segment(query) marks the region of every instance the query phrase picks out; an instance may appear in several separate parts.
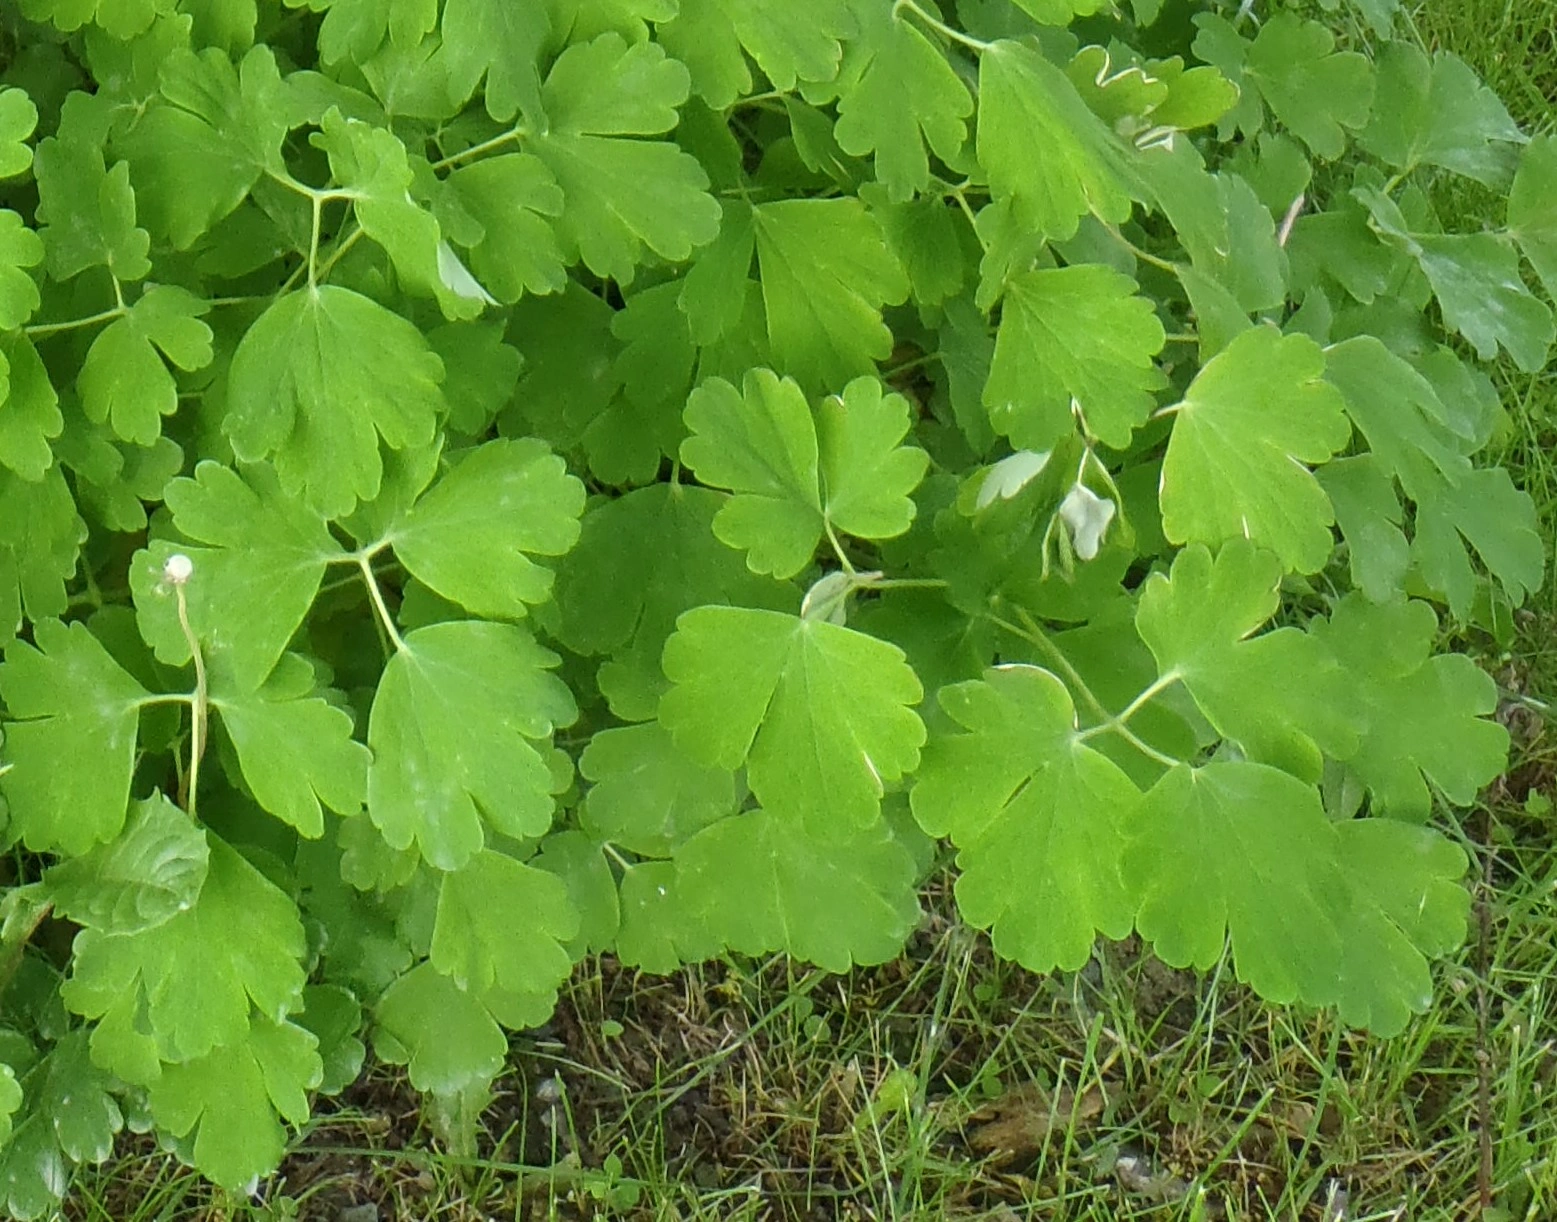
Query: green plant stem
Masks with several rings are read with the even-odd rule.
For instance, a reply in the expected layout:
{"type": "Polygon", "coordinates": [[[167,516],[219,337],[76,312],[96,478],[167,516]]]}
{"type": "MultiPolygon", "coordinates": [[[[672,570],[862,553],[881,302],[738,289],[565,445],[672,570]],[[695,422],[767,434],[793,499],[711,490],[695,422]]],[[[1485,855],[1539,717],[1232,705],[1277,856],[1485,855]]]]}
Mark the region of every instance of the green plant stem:
{"type": "Polygon", "coordinates": [[[972,37],[950,26],[931,15],[912,0],[895,0],[892,11],[893,20],[897,20],[901,12],[906,9],[918,16],[923,23],[950,40],[977,52],[988,51],[993,44],[972,37]]]}
{"type": "Polygon", "coordinates": [[[451,168],[467,160],[479,157],[522,139],[528,134],[524,126],[515,126],[507,131],[472,146],[458,153],[452,154],[432,163],[431,168],[435,171],[451,168]]]}
{"type": "Polygon", "coordinates": [[[1116,226],[1105,226],[1106,232],[1141,261],[1170,273],[1177,274],[1177,265],[1173,262],[1151,253],[1141,248],[1124,236],[1116,226]]]}
{"type": "Polygon", "coordinates": [[[122,304],[113,308],[86,317],[62,322],[30,325],[22,328],[24,334],[30,337],[42,337],[76,329],[93,326],[113,321],[126,315],[127,309],[122,304]]]}
{"type": "Polygon", "coordinates": [[[358,553],[355,558],[380,622],[388,637],[397,652],[404,652],[408,647],[393,621],[371,565],[371,555],[367,553],[358,553]]]}
{"type": "Polygon", "coordinates": [[[834,553],[844,571],[849,575],[851,579],[857,576],[856,569],[847,556],[830,522],[824,520],[824,526],[825,532],[834,553]]]}
{"type": "Polygon", "coordinates": [[[199,770],[207,739],[209,703],[207,673],[199,643],[190,623],[184,586],[180,583],[174,585],[179,624],[190,649],[196,677],[196,688],[190,699],[192,715],[190,766],[185,779],[184,808],[192,819],[197,815],[198,786],[199,770]]]}

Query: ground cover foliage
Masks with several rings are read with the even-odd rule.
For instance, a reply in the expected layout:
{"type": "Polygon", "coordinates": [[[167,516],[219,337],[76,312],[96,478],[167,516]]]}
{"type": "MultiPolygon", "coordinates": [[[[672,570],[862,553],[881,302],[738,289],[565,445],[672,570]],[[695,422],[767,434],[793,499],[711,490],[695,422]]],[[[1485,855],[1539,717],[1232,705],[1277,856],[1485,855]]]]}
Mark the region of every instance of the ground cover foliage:
{"type": "Polygon", "coordinates": [[[1525,134],[1461,60],[1424,51],[1387,0],[1312,6],[1017,0],[947,6],[855,0],[727,5],[710,0],[271,4],[24,1],[5,8],[4,414],[0,416],[7,829],[0,1185],[11,1213],[37,1217],[131,1125],[230,1190],[268,1174],[316,1099],[350,1087],[368,1054],[405,1070],[450,1135],[469,1131],[505,1062],[506,1032],[544,1024],[575,964],[594,955],[653,974],[717,955],[782,953],[828,972],[893,961],[922,922],[918,885],[949,855],[958,914],[1004,957],[1039,973],[1085,965],[1099,936],[1136,939],[1170,967],[1230,968],[1267,1001],[1332,1008],[1339,1023],[1392,1036],[1433,1002],[1429,964],[1465,940],[1467,857],[1433,809],[1471,804],[1508,758],[1493,680],[1440,639],[1453,626],[1503,639],[1544,574],[1533,502],[1484,454],[1506,419],[1479,357],[1535,374],[1554,339],[1557,142],[1525,134]],[[1445,227],[1430,189],[1457,177],[1496,202],[1495,225],[1445,227]]]}

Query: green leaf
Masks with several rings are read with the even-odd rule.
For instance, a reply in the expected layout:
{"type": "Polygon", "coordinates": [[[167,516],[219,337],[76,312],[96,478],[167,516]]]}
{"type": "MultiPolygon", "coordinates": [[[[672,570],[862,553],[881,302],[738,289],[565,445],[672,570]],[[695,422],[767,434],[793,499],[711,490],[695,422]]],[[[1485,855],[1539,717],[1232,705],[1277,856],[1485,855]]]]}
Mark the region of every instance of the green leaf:
{"type": "Polygon", "coordinates": [[[1418,502],[1412,546],[1412,559],[1431,588],[1444,594],[1457,617],[1469,616],[1475,592],[1475,579],[1467,553],[1467,542],[1503,585],[1516,605],[1542,585],[1547,547],[1541,535],[1535,505],[1528,493],[1515,488],[1507,471],[1498,468],[1472,470],[1453,485],[1443,484],[1418,502]]]}
{"type": "Polygon", "coordinates": [[[319,516],[282,491],[274,471],[266,465],[252,466],[242,474],[210,460],[196,466],[193,478],[178,478],[167,485],[164,496],[179,534],[197,546],[160,542],[131,566],[131,579],[141,631],[162,662],[179,666],[189,662],[189,648],[177,620],[176,601],[162,574],[167,557],[177,550],[190,557],[194,569],[185,589],[191,625],[212,662],[219,656],[240,687],[255,690],[275,666],[312,605],[329,563],[346,559],[342,549],[319,516]]]}
{"type": "Polygon", "coordinates": [[[725,544],[748,551],[747,562],[755,572],[790,578],[808,565],[822,536],[832,527],[863,538],[892,538],[909,529],[915,510],[909,495],[922,479],[929,458],[921,450],[899,445],[911,426],[908,404],[900,395],[884,394],[876,378],[855,379],[841,394],[824,400],[814,418],[798,385],[765,369],[748,372],[741,391],[718,377],[702,384],[687,401],[686,421],[693,434],[681,446],[681,458],[704,482],[736,492],[714,518],[714,531],[725,544]]]}
{"type": "Polygon", "coordinates": [[[684,902],[675,864],[669,861],[638,862],[623,872],[620,890],[620,924],[615,947],[617,958],[624,964],[654,973],[669,974],[682,964],[716,957],[724,946],[702,917],[684,902]]]}
{"type": "Polygon", "coordinates": [[[791,91],[798,81],[831,81],[837,73],[842,50],[840,39],[854,31],[848,0],[817,0],[800,7],[787,0],[680,0],[676,18],[657,27],[656,37],[669,53],[688,67],[693,90],[714,110],[725,110],[752,88],[752,76],[745,57],[749,54],[776,90],[791,91]]]}
{"type": "Polygon", "coordinates": [[[1454,932],[1463,937],[1464,890],[1457,884],[1466,864],[1462,851],[1435,833],[1380,819],[1335,825],[1327,818],[1316,789],[1265,765],[1235,762],[1172,770],[1147,796],[1138,836],[1125,861],[1126,882],[1139,897],[1136,927],[1168,965],[1209,969],[1220,957],[1229,934],[1239,977],[1270,1002],[1338,1006],[1344,1022],[1367,1024],[1381,1037],[1397,1033],[1410,1013],[1425,1011],[1432,999],[1425,954],[1440,954],[1454,932]],[[1372,850],[1359,862],[1358,849],[1372,850]]]}
{"type": "Polygon", "coordinates": [[[842,65],[825,92],[837,96],[836,140],[845,153],[861,157],[874,153],[876,174],[893,201],[902,202],[930,186],[930,170],[926,145],[944,162],[955,163],[966,138],[966,121],[975,108],[967,87],[941,51],[914,24],[889,6],[858,2],[852,7],[860,30],[847,41],[842,65]]]}
{"type": "Polygon", "coordinates": [[[1346,757],[1348,766],[1368,786],[1375,814],[1424,822],[1432,810],[1429,783],[1453,805],[1472,806],[1479,791],[1502,774],[1508,760],[1509,732],[1490,716],[1498,711],[1497,685],[1464,654],[1431,655],[1438,631],[1438,618],[1427,603],[1409,600],[1375,607],[1353,594],[1337,605],[1328,622],[1316,619],[1312,631],[1342,663],[1367,714],[1359,751],[1346,757]]]}
{"type": "Polygon", "coordinates": [[[0,691],[11,719],[6,727],[5,752],[10,767],[0,778],[0,789],[9,807],[8,840],[20,840],[29,850],[74,856],[86,853],[92,846],[114,840],[125,823],[141,705],[150,695],[112,658],[84,624],[44,620],[34,625],[33,644],[18,641],[9,646],[0,673],[0,691]]]}
{"type": "Polygon", "coordinates": [[[1372,602],[1387,602],[1403,592],[1406,575],[1410,565],[1410,547],[1402,530],[1403,512],[1392,481],[1371,454],[1335,460],[1319,470],[1317,476],[1334,508],[1336,521],[1346,543],[1352,581],[1372,602]]]}
{"type": "Polygon", "coordinates": [[[785,200],[753,207],[752,211],[769,337],[780,372],[794,377],[810,391],[831,390],[857,376],[875,372],[875,363],[889,357],[893,339],[881,316],[882,306],[902,303],[910,289],[906,275],[887,243],[880,225],[856,198],[785,200]]]}
{"type": "Polygon", "coordinates": [[[33,151],[26,142],[36,129],[38,118],[38,109],[24,89],[8,87],[0,91],[0,178],[10,178],[24,173],[33,165],[33,151]]]}
{"type": "Polygon", "coordinates": [[[522,109],[531,118],[541,111],[539,60],[541,48],[550,31],[546,8],[540,4],[514,4],[509,0],[446,0],[441,27],[443,49],[455,98],[468,99],[485,76],[484,104],[491,118],[507,121],[522,109]]]}
{"type": "MultiPolygon", "coordinates": [[[[572,963],[583,962],[589,955],[612,950],[621,923],[615,860],[607,857],[604,846],[582,830],[567,828],[549,834],[542,842],[540,850],[531,860],[535,867],[552,875],[562,883],[571,907],[577,915],[576,933],[562,944],[572,963]]],[[[528,990],[525,998],[535,998],[539,1012],[548,1017],[555,1002],[555,995],[528,990]]]]}
{"type": "Polygon", "coordinates": [[[1023,44],[1002,39],[985,50],[980,57],[977,155],[996,201],[1010,199],[1017,222],[1046,240],[1063,241],[1077,234],[1080,218],[1089,212],[1106,222],[1121,223],[1132,211],[1129,175],[1123,149],[1112,132],[1088,109],[1063,71],[1023,44]],[[1046,150],[1042,158],[1031,155],[1035,145],[1046,150]]]}
{"type": "Polygon", "coordinates": [[[0,462],[27,481],[41,481],[55,459],[50,442],[60,436],[65,421],[59,409],[59,399],[36,349],[23,333],[0,336],[0,367],[6,371],[0,385],[4,392],[4,405],[0,412],[0,462]]]}
{"type": "Polygon", "coordinates": [[[367,1050],[357,1035],[363,1024],[362,1008],[350,991],[337,985],[310,985],[305,988],[305,1008],[296,1018],[296,1022],[316,1036],[322,1067],[318,1090],[323,1095],[337,1095],[359,1078],[367,1050]]]}
{"type": "Polygon", "coordinates": [[[34,168],[39,198],[36,215],[51,277],[65,281],[92,267],[104,266],[122,282],[142,280],[150,271],[148,232],[136,226],[136,204],[127,162],[119,162],[110,170],[106,168],[102,149],[81,140],[49,137],[38,144],[34,168]]]}
{"type": "MultiPolygon", "coordinates": [[[[209,839],[209,867],[196,904],[157,926],[128,934],[108,934],[90,929],[77,934],[72,972],[61,988],[66,1006],[87,1018],[101,1018],[122,1005],[122,1013],[139,1015],[165,1061],[189,1061],[242,1042],[251,1030],[251,1013],[255,1024],[279,1021],[300,1006],[305,974],[301,962],[305,947],[302,922],[293,901],[232,848],[214,836],[209,839]]],[[[98,1045],[105,1033],[100,1025],[93,1050],[98,1063],[119,1073],[98,1045]]]]}
{"type": "Polygon", "coordinates": [[[300,656],[287,653],[262,687],[253,691],[218,674],[212,681],[211,703],[234,746],[244,781],[261,807],[311,839],[324,834],[324,806],[343,815],[357,815],[366,799],[369,750],[352,738],[353,717],[317,695],[314,669],[300,656]]]}
{"type": "Polygon", "coordinates": [[[673,128],[691,87],[686,69],[653,42],[629,46],[618,34],[606,33],[589,43],[574,43],[554,62],[543,90],[543,106],[551,125],[529,141],[529,148],[546,164],[561,188],[566,207],[555,225],[568,258],[579,257],[594,274],[630,284],[646,249],[673,263],[687,259],[694,248],[711,242],[718,232],[720,208],[706,190],[709,180],[698,162],[669,142],[620,138],[657,135],[673,128]]]}
{"type": "Polygon", "coordinates": [[[971,925],[991,929],[996,950],[1033,971],[1076,970],[1090,957],[1098,932],[1117,939],[1129,932],[1135,914],[1118,869],[1141,796],[1120,768],[1089,745],[1076,730],[1076,713],[1063,683],[1043,669],[1013,665],[987,671],[983,679],[941,688],[938,702],[960,731],[930,740],[911,796],[916,820],[931,836],[949,836],[959,849],[958,908],[971,925]]]}
{"type": "Polygon", "coordinates": [[[281,149],[289,128],[281,75],[270,47],[258,46],[251,49],[236,69],[227,55],[211,47],[198,53],[183,47],[171,49],[159,67],[162,98],[148,106],[116,144],[128,160],[136,190],[136,202],[148,228],[166,235],[176,250],[188,249],[218,222],[231,215],[266,171],[284,171],[281,149]]]}
{"type": "Polygon", "coordinates": [[[469,1088],[488,1084],[501,1071],[508,1045],[503,1032],[484,1005],[428,963],[422,963],[400,978],[385,992],[375,1008],[374,1052],[384,1061],[408,1066],[411,1083],[417,1090],[448,1096],[469,1088]]]}
{"type": "Polygon", "coordinates": [[[1265,22],[1248,51],[1243,75],[1254,82],[1278,119],[1319,157],[1335,161],[1344,151],[1347,132],[1363,129],[1373,109],[1375,84],[1373,68],[1366,57],[1356,52],[1336,52],[1334,34],[1321,22],[1304,20],[1288,12],[1278,12],[1265,22]]]}
{"type": "Polygon", "coordinates": [[[579,545],[562,560],[554,596],[559,613],[558,638],[568,649],[590,656],[611,655],[599,669],[599,684],[615,715],[625,720],[643,721],[653,718],[666,682],[660,666],[662,648],[683,611],[709,604],[794,606],[797,592],[754,575],[737,553],[719,543],[711,524],[728,497],[708,489],[663,482],[602,503],[585,515],[579,545]]]}
{"type": "Polygon", "coordinates": [[[17,1125],[8,1142],[0,1151],[0,1197],[13,1217],[27,1219],[42,1217],[57,1209],[70,1178],[70,1165],[64,1158],[51,1127],[43,1117],[34,1115],[27,1118],[17,1125]]]}
{"type": "Polygon", "coordinates": [[[1355,193],[1370,210],[1374,227],[1386,238],[1415,258],[1431,285],[1447,325],[1472,343],[1480,360],[1493,360],[1501,347],[1521,370],[1530,374],[1542,368],[1557,331],[1551,309],[1531,293],[1520,275],[1519,260],[1511,239],[1500,234],[1486,233],[1448,235],[1412,232],[1408,220],[1390,198],[1359,188],[1355,193]]]}
{"type": "Polygon", "coordinates": [[[554,1003],[557,989],[571,972],[573,963],[564,943],[578,933],[579,917],[561,880],[551,873],[490,850],[477,853],[463,868],[444,875],[440,888],[429,962],[464,991],[481,998],[493,993],[533,995],[548,1012],[554,1003]]]}
{"type": "Polygon", "coordinates": [[[414,46],[437,25],[437,0],[285,0],[288,7],[307,7],[315,12],[324,11],[326,15],[319,29],[320,58],[327,64],[334,64],[344,59],[360,62],[371,57],[387,37],[400,46],[414,46]]]}
{"type": "Polygon", "coordinates": [[[286,1147],[287,1135],[276,1115],[300,1126],[310,1115],[307,1092],[320,1084],[322,1068],[314,1035],[298,1025],[259,1019],[240,1040],[185,1063],[168,1065],[149,1093],[151,1113],[161,1127],[176,1137],[193,1137],[193,1159],[195,1167],[219,1186],[238,1191],[276,1166],[286,1147]]]}
{"type": "Polygon", "coordinates": [[[412,291],[436,298],[446,318],[474,318],[491,299],[483,290],[465,283],[450,264],[455,257],[443,241],[438,220],[410,196],[413,174],[405,146],[390,130],[343,117],[333,109],[325,115],[316,143],[327,151],[333,176],[352,201],[353,212],[364,233],[389,254],[401,283],[412,291]]]}
{"type": "Polygon", "coordinates": [[[0,210],[0,327],[10,331],[18,328],[30,318],[40,304],[39,290],[33,278],[22,269],[35,267],[44,260],[45,246],[38,234],[27,227],[19,215],[9,210],[0,210]]]}
{"type": "Polygon", "coordinates": [[[1359,725],[1351,679],[1319,639],[1289,626],[1255,635],[1280,606],[1281,565],[1274,556],[1238,539],[1225,544],[1215,558],[1199,544],[1179,553],[1168,576],[1154,573],[1143,588],[1136,616],[1137,629],[1157,661],[1163,677],[1175,676],[1185,684],[1206,716],[1222,735],[1239,741],[1249,757],[1317,782],[1322,770],[1321,752],[1343,759],[1357,748],[1359,725]]]}
{"type": "Polygon", "coordinates": [[[457,169],[445,181],[463,210],[480,228],[480,238],[468,244],[472,269],[482,286],[500,302],[515,303],[524,293],[541,294],[559,293],[566,285],[566,261],[554,227],[564,208],[563,193],[547,164],[533,155],[520,153],[488,158],[457,169]]]}
{"type": "Polygon", "coordinates": [[[282,489],[327,517],[345,516],[357,502],[377,496],[383,469],[378,440],[397,450],[428,446],[444,404],[439,388],[443,367],[415,326],[364,296],[344,288],[328,285],[282,295],[247,332],[233,357],[224,428],[240,461],[273,460],[282,489]]]}
{"type": "Polygon", "coordinates": [[[155,927],[194,906],[207,874],[209,852],[205,832],[161,794],[134,804],[122,832],[114,840],[52,866],[44,876],[44,887],[55,909],[73,922],[110,934],[130,934],[155,927]]]}
{"type": "Polygon", "coordinates": [[[677,846],[704,827],[735,811],[737,800],[733,774],[728,770],[704,765],[679,748],[658,721],[604,730],[594,733],[579,762],[580,773],[592,783],[583,809],[588,831],[632,853],[658,857],[669,856],[677,846]]]}
{"type": "Polygon", "coordinates": [[[1073,418],[1080,414],[1088,432],[1114,448],[1125,449],[1134,430],[1145,422],[1154,404],[1152,392],[1166,383],[1151,358],[1163,348],[1165,334],[1150,302],[1137,294],[1134,281],[1102,265],[1077,265],[1064,268],[1032,271],[1014,278],[1006,288],[997,340],[984,397],[994,427],[1020,449],[1047,450],[1074,428],[1073,418]]]}
{"type": "Polygon", "coordinates": [[[704,606],[683,614],[665,648],[662,667],[673,685],[660,702],[659,719],[683,749],[704,763],[732,770],[745,763],[749,785],[760,802],[775,814],[802,819],[819,831],[836,827],[867,827],[877,821],[884,785],[914,771],[926,733],[912,707],[923,697],[920,684],[897,647],[834,624],[771,611],[704,606]]]}
{"type": "Polygon", "coordinates": [[[549,671],[559,660],[521,627],[467,620],[432,625],[408,634],[384,670],[372,708],[367,738],[374,757],[368,776],[368,814],[392,847],[403,850],[414,842],[427,862],[441,870],[460,870],[486,844],[485,823],[506,836],[539,836],[549,828],[553,807],[551,774],[538,743],[578,714],[567,687],[549,671]]]}
{"type": "Polygon", "coordinates": [[[116,436],[130,443],[149,447],[161,435],[161,417],[173,415],[178,406],[178,387],[163,358],[185,371],[203,368],[212,361],[211,329],[199,319],[210,310],[209,304],[181,288],[160,285],[149,288],[126,314],[101,331],[89,349],[76,383],[87,418],[97,423],[109,422],[116,436]]]}
{"type": "Polygon", "coordinates": [[[46,1060],[40,1084],[35,1076],[29,1082],[36,1092],[35,1113],[47,1119],[62,1152],[74,1162],[102,1163],[113,1151],[114,1139],[124,1126],[124,1117],[112,1093],[118,1084],[92,1063],[87,1032],[79,1029],[64,1036],[54,1046],[46,1060]]]}
{"type": "Polygon", "coordinates": [[[541,441],[491,440],[465,453],[410,509],[395,520],[386,539],[409,572],[432,589],[476,615],[494,618],[521,618],[527,606],[549,598],[554,574],[525,555],[560,556],[576,545],[585,496],[583,486],[541,441]]]}
{"type": "Polygon", "coordinates": [[[1535,138],[1525,147],[1509,193],[1506,218],[1508,229],[1539,278],[1549,297],[1557,295],[1557,136],[1543,135],[1535,138]]]}
{"type": "Polygon", "coordinates": [[[39,480],[26,480],[8,471],[0,471],[0,520],[13,524],[10,538],[0,540],[0,640],[11,640],[22,623],[24,613],[33,622],[64,614],[69,604],[65,583],[75,575],[80,546],[87,533],[58,465],[47,470],[39,480]]]}
{"type": "Polygon", "coordinates": [[[755,955],[779,950],[833,972],[893,959],[919,919],[913,858],[882,825],[823,833],[801,820],[772,811],[758,811],[719,821],[692,838],[676,854],[677,901],[732,950],[755,955]]]}
{"type": "Polygon", "coordinates": [[[1526,140],[1495,93],[1459,58],[1441,50],[1431,58],[1410,42],[1392,42],[1385,47],[1377,60],[1377,95],[1372,121],[1358,137],[1361,146],[1404,175],[1421,165],[1439,166],[1497,189],[1508,183],[1515,146],[1526,140]]]}
{"type": "Polygon", "coordinates": [[[1331,554],[1333,512],[1322,488],[1303,464],[1321,464],[1346,445],[1350,432],[1340,394],[1323,379],[1324,357],[1318,345],[1303,335],[1284,336],[1270,327],[1257,327],[1238,336],[1198,372],[1178,407],[1162,471],[1161,501],[1164,531],[1171,542],[1214,544],[1243,537],[1276,553],[1289,570],[1310,574],[1322,568],[1331,554]]]}
{"type": "Polygon", "coordinates": [[[154,0],[24,0],[22,7],[25,17],[35,21],[51,21],[59,30],[72,33],[93,20],[117,39],[130,39],[145,32],[152,24],[157,11],[154,0]]]}

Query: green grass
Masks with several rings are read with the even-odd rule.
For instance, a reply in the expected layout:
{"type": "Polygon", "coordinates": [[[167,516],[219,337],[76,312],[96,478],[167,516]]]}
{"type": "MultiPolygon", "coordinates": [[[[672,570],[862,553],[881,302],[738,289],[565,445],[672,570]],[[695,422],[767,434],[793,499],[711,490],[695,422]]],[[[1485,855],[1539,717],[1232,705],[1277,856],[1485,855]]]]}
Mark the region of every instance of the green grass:
{"type": "MultiPolygon", "coordinates": [[[[469,1157],[455,1157],[434,1136],[409,1089],[394,1075],[373,1076],[306,1132],[263,1203],[218,1198],[151,1146],[132,1150],[82,1180],[68,1216],[100,1222],[304,1218],[336,1222],[343,1207],[371,1202],[382,1219],[931,1219],[1303,1219],[1353,1222],[1478,1217],[1483,1190],[1494,1200],[1488,1219],[1557,1218],[1557,857],[1550,809],[1557,758],[1547,717],[1520,699],[1557,695],[1557,581],[1516,618],[1513,645],[1486,653],[1504,688],[1516,746],[1512,771],[1485,811],[1467,814],[1466,847],[1486,872],[1469,945],[1438,971],[1438,1004],[1397,1041],[1376,1041],[1338,1027],[1328,1015],[1262,1007],[1222,969],[1203,977],[1169,971],[1127,946],[1107,948],[1085,972],[1041,980],[999,960],[950,918],[950,896],[931,895],[931,916],[903,961],[839,979],[780,962],[707,964],[662,981],[601,963],[580,971],[550,1028],[516,1041],[514,1067],[482,1116],[469,1157]]],[[[1557,88],[1557,8],[1547,0],[1431,0],[1413,14],[1421,39],[1467,58],[1530,131],[1551,129],[1557,88]]],[[[1536,500],[1548,539],[1557,538],[1557,374],[1526,375],[1503,365],[1493,371],[1509,415],[1500,458],[1536,500]]],[[[1450,229],[1496,224],[1474,195],[1446,187],[1438,198],[1450,229]]]]}

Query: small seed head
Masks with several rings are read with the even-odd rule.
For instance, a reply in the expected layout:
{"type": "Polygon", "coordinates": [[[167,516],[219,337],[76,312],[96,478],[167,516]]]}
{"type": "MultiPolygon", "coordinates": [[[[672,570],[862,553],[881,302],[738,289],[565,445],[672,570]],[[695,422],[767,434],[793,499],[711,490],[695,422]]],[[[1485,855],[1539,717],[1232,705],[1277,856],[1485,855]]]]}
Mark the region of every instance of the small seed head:
{"type": "Polygon", "coordinates": [[[181,586],[188,582],[192,574],[193,568],[193,563],[190,557],[182,553],[175,553],[167,558],[163,570],[163,577],[170,585],[181,586]]]}

